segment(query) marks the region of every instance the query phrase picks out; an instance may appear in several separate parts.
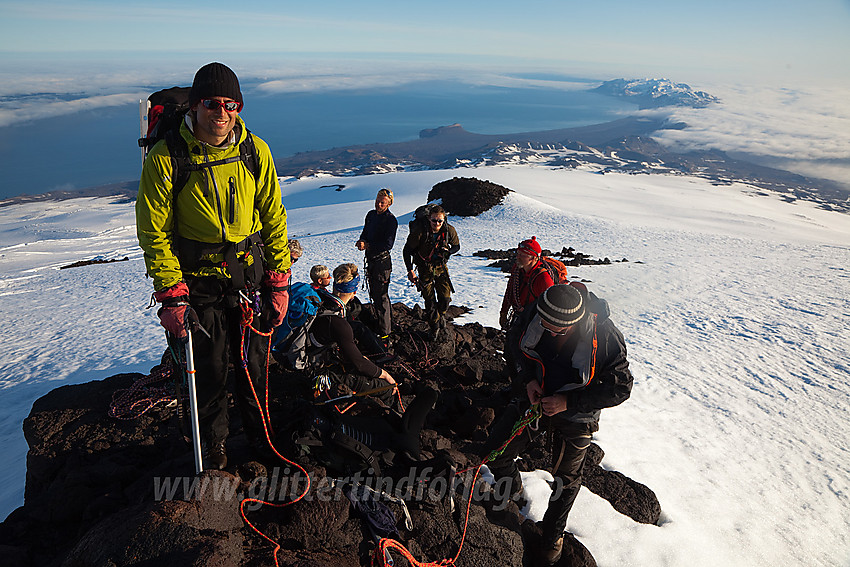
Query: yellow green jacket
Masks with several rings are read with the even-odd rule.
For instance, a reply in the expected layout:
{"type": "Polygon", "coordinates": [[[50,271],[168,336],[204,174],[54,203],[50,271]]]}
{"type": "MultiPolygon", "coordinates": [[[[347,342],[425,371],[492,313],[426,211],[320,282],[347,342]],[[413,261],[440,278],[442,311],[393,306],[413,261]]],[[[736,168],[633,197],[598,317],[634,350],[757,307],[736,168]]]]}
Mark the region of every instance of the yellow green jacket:
{"type": "MultiPolygon", "coordinates": [[[[148,275],[153,278],[155,291],[160,291],[181,281],[184,275],[175,252],[174,232],[185,238],[205,243],[240,242],[259,230],[263,243],[267,268],[282,272],[290,268],[291,262],[287,239],[286,211],[281,201],[281,193],[270,149],[264,141],[252,134],[259,161],[259,179],[255,180],[245,164],[240,160],[191,172],[188,181],[179,193],[175,206],[172,196],[172,164],[165,141],[161,140],[152,148],[144,163],[136,205],[137,236],[143,252],[148,275]]],[[[211,162],[239,155],[239,144],[245,139],[247,132],[241,117],[237,117],[237,124],[234,129],[235,142],[223,147],[211,146],[196,139],[186,123],[181,124],[180,133],[188,145],[190,158],[193,163],[211,162]]],[[[185,273],[193,275],[212,275],[228,277],[224,269],[208,267],[185,273]]]]}

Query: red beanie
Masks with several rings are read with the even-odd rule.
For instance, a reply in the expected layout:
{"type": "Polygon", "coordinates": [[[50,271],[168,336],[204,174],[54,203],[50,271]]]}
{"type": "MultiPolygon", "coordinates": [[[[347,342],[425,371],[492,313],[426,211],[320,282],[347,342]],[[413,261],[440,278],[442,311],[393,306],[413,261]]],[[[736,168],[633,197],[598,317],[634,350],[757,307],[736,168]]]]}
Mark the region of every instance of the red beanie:
{"type": "Polygon", "coordinates": [[[518,251],[523,251],[534,255],[538,257],[541,255],[542,251],[540,244],[536,241],[536,236],[532,236],[531,239],[525,240],[521,242],[518,246],[518,251]]]}

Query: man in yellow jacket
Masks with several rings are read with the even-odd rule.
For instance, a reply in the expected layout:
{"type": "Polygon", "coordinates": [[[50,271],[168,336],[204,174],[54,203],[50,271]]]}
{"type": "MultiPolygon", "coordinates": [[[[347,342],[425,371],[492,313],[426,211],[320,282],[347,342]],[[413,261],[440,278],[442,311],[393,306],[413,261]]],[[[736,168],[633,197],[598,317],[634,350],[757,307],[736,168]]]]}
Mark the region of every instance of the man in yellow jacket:
{"type": "Polygon", "coordinates": [[[235,367],[235,391],[246,437],[260,451],[267,443],[261,410],[255,400],[267,357],[269,342],[249,329],[267,332],[281,323],[286,315],[291,261],[288,247],[286,214],[269,145],[249,132],[239,115],[244,103],[236,73],[221,63],[210,63],[197,71],[189,95],[190,108],[178,132],[173,132],[153,146],[144,163],[136,207],[137,233],[149,276],[153,279],[156,300],[162,304],[159,314],[162,326],[177,338],[185,338],[188,321],[197,321],[201,332],[193,333],[200,428],[203,443],[205,468],[223,469],[227,463],[225,443],[229,432],[226,383],[230,361],[235,367]],[[254,313],[253,321],[246,327],[247,313],[254,313]]]}

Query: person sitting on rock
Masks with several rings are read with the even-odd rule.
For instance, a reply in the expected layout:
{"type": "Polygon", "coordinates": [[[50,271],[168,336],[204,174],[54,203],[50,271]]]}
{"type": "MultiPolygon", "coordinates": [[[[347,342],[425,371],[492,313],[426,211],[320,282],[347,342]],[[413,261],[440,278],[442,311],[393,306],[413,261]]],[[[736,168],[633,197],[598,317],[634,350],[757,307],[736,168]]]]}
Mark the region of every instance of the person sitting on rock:
{"type": "Polygon", "coordinates": [[[304,251],[303,247],[300,242],[296,239],[289,239],[288,244],[290,251],[291,260],[292,264],[296,263],[301,256],[303,255],[304,251]]]}
{"type": "Polygon", "coordinates": [[[332,280],[329,270],[326,265],[315,265],[311,268],[310,275],[312,287],[317,290],[321,289],[325,289],[331,284],[332,280]]]}
{"type": "MultiPolygon", "coordinates": [[[[561,556],[567,517],[580,489],[586,453],[598,424],[601,409],[618,405],[630,397],[633,381],[627,360],[625,340],[609,317],[607,303],[588,292],[582,283],[550,286],[535,302],[521,313],[519,323],[521,334],[514,353],[519,378],[525,382],[528,403],[541,407],[544,427],[554,433],[553,468],[557,489],[542,520],[541,558],[545,564],[554,564],[561,556]]],[[[511,499],[518,499],[523,486],[515,460],[532,441],[531,431],[527,428],[508,444],[503,453],[487,464],[498,482],[503,479],[511,484],[511,499]]],[[[528,406],[524,403],[510,405],[493,427],[485,451],[497,448],[510,436],[512,426],[528,406]]]]}
{"type": "MultiPolygon", "coordinates": [[[[355,296],[360,283],[357,266],[351,262],[338,266],[333,273],[333,295],[324,295],[323,309],[335,311],[334,315],[318,316],[310,328],[311,343],[324,346],[335,346],[339,360],[331,360],[327,365],[337,382],[335,389],[340,391],[339,384],[349,391],[358,392],[375,389],[388,384],[396,384],[394,378],[386,371],[364,356],[357,344],[352,326],[346,318],[346,306],[355,296]]],[[[393,389],[389,389],[376,396],[383,401],[392,402],[394,393],[393,389]]]]}

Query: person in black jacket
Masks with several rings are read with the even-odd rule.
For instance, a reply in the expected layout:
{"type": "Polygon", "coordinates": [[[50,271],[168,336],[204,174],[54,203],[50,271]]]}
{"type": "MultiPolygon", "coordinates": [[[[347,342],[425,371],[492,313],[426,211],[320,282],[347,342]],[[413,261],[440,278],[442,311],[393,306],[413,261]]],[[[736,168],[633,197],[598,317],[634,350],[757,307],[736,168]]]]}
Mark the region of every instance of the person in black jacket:
{"type": "Polygon", "coordinates": [[[459,238],[455,228],[446,221],[446,212],[440,205],[430,207],[427,218],[411,222],[411,229],[403,250],[403,257],[408,273],[408,280],[415,284],[422,295],[425,305],[425,310],[431,331],[436,332],[446,326],[445,314],[450,304],[453,289],[447,265],[448,258],[460,250],[459,238]]]}
{"type": "MultiPolygon", "coordinates": [[[[560,558],[567,518],[580,488],[586,453],[598,424],[601,409],[618,405],[630,396],[633,380],[626,357],[626,346],[623,336],[610,319],[607,303],[587,291],[583,284],[574,283],[551,286],[537,299],[532,309],[525,309],[520,320],[522,336],[513,346],[518,378],[525,381],[528,400],[532,405],[540,404],[546,428],[553,432],[553,473],[556,477],[556,487],[543,520],[543,538],[541,552],[544,563],[553,564],[560,558]]],[[[510,482],[512,498],[517,500],[523,487],[515,461],[532,440],[531,431],[527,428],[508,445],[503,453],[487,464],[496,479],[506,479],[510,482]]],[[[508,437],[512,425],[529,405],[513,404],[493,428],[488,449],[498,448],[508,437]]]]}
{"type": "Polygon", "coordinates": [[[378,191],[375,202],[375,208],[366,215],[363,229],[355,247],[366,253],[366,273],[370,298],[374,307],[378,325],[377,331],[385,347],[389,346],[392,319],[391,304],[388,292],[392,268],[392,262],[390,253],[395,241],[398,223],[396,218],[389,209],[393,202],[393,192],[387,188],[383,188],[378,191]]]}
{"type": "MultiPolygon", "coordinates": [[[[311,341],[316,345],[327,346],[335,346],[341,368],[336,379],[349,390],[357,392],[369,390],[396,383],[393,377],[386,371],[364,356],[357,344],[352,327],[346,317],[346,306],[355,295],[360,283],[357,265],[348,263],[338,266],[334,271],[333,295],[326,295],[322,305],[323,309],[336,312],[331,315],[323,315],[316,318],[310,328],[311,341]]],[[[391,389],[376,397],[390,403],[395,392],[391,389]]]]}

